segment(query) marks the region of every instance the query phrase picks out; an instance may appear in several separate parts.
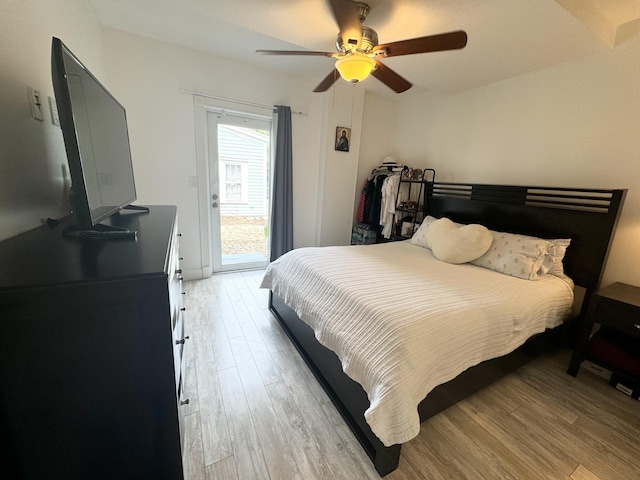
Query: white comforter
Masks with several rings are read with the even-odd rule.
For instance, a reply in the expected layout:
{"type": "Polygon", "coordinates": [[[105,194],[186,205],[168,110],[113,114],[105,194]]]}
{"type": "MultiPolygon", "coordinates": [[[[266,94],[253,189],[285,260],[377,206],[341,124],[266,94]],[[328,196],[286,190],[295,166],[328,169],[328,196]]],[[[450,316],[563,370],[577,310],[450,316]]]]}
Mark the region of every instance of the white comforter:
{"type": "Polygon", "coordinates": [[[466,369],[483,361],[509,353],[534,334],[559,325],[571,309],[573,294],[571,286],[560,278],[547,276],[535,281],[522,280],[468,264],[453,265],[438,261],[429,250],[404,242],[342,247],[301,248],[288,253],[269,265],[261,286],[280,296],[314,331],[319,342],[337,354],[347,375],[363,386],[371,403],[364,416],[372,430],[386,446],[405,442],[418,435],[420,424],[416,406],[433,388],[454,378],[466,369]]]}

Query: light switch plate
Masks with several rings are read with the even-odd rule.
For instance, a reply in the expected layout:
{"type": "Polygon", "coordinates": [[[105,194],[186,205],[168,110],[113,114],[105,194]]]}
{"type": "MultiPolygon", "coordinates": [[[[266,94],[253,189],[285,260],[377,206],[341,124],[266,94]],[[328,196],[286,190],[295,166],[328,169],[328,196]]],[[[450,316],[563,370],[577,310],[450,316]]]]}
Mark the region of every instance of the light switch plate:
{"type": "Polygon", "coordinates": [[[30,100],[31,110],[33,118],[38,120],[43,121],[42,103],[40,95],[38,91],[29,86],[28,87],[30,100]]]}
{"type": "Polygon", "coordinates": [[[57,106],[57,104],[54,97],[48,96],[50,108],[51,118],[52,124],[55,125],[59,126],[60,124],[58,111],[57,106]]]}

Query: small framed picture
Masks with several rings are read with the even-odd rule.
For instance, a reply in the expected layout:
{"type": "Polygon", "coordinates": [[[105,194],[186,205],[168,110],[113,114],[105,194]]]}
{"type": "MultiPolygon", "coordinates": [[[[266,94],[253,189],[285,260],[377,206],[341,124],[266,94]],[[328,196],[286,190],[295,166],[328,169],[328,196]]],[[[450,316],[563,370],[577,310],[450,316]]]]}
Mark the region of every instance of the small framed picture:
{"type": "Polygon", "coordinates": [[[409,237],[413,235],[413,222],[403,222],[402,224],[401,231],[401,235],[404,237],[409,237]]]}
{"type": "Polygon", "coordinates": [[[335,150],[338,151],[349,152],[350,144],[351,128],[343,127],[337,127],[336,129],[335,150]]]}
{"type": "Polygon", "coordinates": [[[422,170],[416,169],[414,169],[412,175],[412,180],[415,181],[422,181],[423,179],[423,174],[422,170]]]}

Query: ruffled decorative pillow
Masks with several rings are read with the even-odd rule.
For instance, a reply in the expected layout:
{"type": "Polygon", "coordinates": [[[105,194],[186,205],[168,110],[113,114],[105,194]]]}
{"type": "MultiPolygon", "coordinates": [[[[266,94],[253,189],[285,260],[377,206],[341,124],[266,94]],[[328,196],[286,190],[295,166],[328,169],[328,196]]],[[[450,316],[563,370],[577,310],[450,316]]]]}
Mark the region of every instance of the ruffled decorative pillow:
{"type": "Polygon", "coordinates": [[[562,277],[564,276],[563,259],[567,249],[571,241],[570,239],[554,239],[549,240],[550,244],[547,250],[542,264],[540,268],[539,274],[547,274],[562,277]]]}
{"type": "Polygon", "coordinates": [[[490,231],[493,237],[493,241],[490,248],[485,254],[470,263],[508,275],[528,280],[536,280],[544,272],[540,270],[551,243],[550,241],[524,235],[490,231]]]}
{"type": "Polygon", "coordinates": [[[431,249],[435,257],[440,260],[449,263],[457,264],[466,263],[481,257],[490,248],[493,238],[490,232],[486,227],[477,224],[463,225],[459,225],[446,218],[441,218],[430,223],[426,235],[427,246],[431,249]]]}

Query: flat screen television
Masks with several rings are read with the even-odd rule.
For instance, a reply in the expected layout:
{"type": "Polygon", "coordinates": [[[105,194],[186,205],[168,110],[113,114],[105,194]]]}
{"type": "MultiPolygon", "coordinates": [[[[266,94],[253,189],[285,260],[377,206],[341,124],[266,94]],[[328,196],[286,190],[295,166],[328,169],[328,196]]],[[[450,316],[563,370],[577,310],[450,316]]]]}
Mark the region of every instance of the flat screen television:
{"type": "Polygon", "coordinates": [[[101,224],[104,220],[125,208],[131,208],[147,211],[144,207],[135,207],[130,204],[136,200],[136,193],[125,108],[116,99],[63,43],[60,39],[54,37],[52,41],[51,65],[53,85],[71,178],[71,202],[75,224],[66,234],[85,236],[117,236],[123,234],[136,234],[125,229],[101,224]]]}

